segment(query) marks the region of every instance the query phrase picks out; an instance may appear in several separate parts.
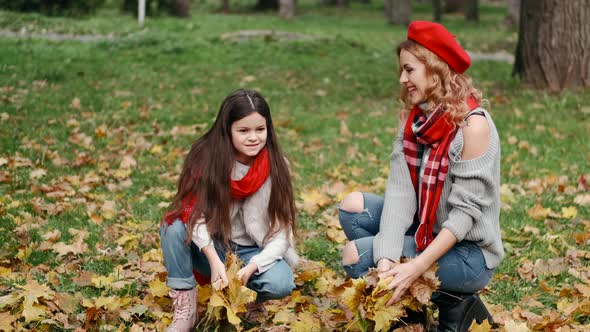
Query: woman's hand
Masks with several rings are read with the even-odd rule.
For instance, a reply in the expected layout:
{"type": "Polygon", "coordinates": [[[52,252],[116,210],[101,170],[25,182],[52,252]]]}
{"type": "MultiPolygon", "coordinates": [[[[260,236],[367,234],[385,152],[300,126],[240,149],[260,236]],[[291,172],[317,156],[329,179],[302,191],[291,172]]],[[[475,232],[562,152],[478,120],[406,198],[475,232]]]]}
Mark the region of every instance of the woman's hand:
{"type": "Polygon", "coordinates": [[[389,301],[388,300],[387,305],[391,305],[399,301],[401,298],[414,282],[419,277],[429,268],[422,266],[415,258],[414,260],[400,264],[386,271],[378,273],[381,280],[394,276],[392,280],[387,287],[387,289],[392,290],[394,289],[393,294],[389,301]]]}
{"type": "Polygon", "coordinates": [[[246,285],[252,274],[256,272],[258,269],[257,265],[253,263],[249,263],[244,267],[239,270],[237,274],[238,277],[241,281],[243,285],[246,285]]]}

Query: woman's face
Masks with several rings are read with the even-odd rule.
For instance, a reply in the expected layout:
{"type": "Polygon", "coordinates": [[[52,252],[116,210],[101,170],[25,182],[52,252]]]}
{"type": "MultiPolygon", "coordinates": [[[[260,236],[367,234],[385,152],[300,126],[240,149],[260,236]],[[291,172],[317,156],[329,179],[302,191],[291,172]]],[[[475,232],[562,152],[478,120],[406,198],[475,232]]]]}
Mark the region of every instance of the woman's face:
{"type": "Polygon", "coordinates": [[[254,112],[249,115],[231,124],[231,130],[232,142],[236,155],[236,159],[240,162],[247,165],[251,163],[259,152],[264,148],[267,138],[267,131],[266,120],[263,116],[256,112],[254,112]]]}
{"type": "Polygon", "coordinates": [[[402,49],[399,58],[401,69],[399,81],[406,89],[412,105],[416,105],[425,101],[427,97],[426,94],[426,90],[429,86],[426,74],[426,68],[424,64],[411,53],[409,51],[402,49]]]}

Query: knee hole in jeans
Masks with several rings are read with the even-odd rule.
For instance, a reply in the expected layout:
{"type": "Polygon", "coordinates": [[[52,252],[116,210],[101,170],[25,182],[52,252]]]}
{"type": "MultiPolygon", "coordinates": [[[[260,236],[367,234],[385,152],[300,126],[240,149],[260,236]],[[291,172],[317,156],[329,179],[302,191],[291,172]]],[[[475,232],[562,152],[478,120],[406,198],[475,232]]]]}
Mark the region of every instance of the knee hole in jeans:
{"type": "Polygon", "coordinates": [[[357,264],[360,260],[360,258],[356,244],[354,241],[349,241],[351,242],[347,242],[343,250],[342,264],[346,266],[347,265],[357,264]]]}
{"type": "Polygon", "coordinates": [[[343,199],[343,200],[340,205],[340,209],[349,212],[355,213],[359,213],[363,211],[364,207],[364,198],[362,193],[360,192],[353,192],[349,194],[343,199]]]}

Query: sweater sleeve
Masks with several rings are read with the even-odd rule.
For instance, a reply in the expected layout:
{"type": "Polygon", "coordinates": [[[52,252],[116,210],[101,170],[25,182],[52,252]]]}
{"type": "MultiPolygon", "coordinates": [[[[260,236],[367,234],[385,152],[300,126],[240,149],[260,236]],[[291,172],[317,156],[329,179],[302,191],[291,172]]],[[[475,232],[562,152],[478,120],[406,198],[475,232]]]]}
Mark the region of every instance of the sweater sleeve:
{"type": "Polygon", "coordinates": [[[390,173],[387,183],[379,231],[373,241],[373,250],[374,262],[377,263],[380,259],[385,258],[395,261],[399,259],[402,253],[405,233],[411,225],[417,209],[417,204],[415,191],[413,186],[403,150],[403,126],[400,127],[390,160],[390,173]]]}
{"type": "Polygon", "coordinates": [[[261,252],[250,259],[250,263],[254,263],[258,268],[257,274],[263,273],[269,269],[278,260],[282,259],[290,246],[290,242],[286,231],[283,230],[274,235],[275,236],[268,241],[261,252]]]}
{"type": "Polygon", "coordinates": [[[495,169],[494,165],[495,157],[499,152],[499,140],[497,135],[494,130],[491,133],[488,147],[484,155],[472,160],[461,160],[461,152],[463,148],[463,139],[462,130],[459,130],[449,152],[449,156],[451,161],[449,174],[452,185],[448,201],[450,209],[448,219],[442,223],[442,227],[446,228],[454,234],[458,241],[462,241],[467,233],[471,230],[475,222],[481,219],[483,211],[492,204],[499,186],[496,179],[495,169]]]}
{"type": "Polygon", "coordinates": [[[205,247],[211,244],[212,242],[205,223],[201,221],[203,221],[203,219],[202,219],[198,221],[193,229],[192,237],[192,241],[196,244],[199,249],[200,250],[201,250],[205,247]]]}

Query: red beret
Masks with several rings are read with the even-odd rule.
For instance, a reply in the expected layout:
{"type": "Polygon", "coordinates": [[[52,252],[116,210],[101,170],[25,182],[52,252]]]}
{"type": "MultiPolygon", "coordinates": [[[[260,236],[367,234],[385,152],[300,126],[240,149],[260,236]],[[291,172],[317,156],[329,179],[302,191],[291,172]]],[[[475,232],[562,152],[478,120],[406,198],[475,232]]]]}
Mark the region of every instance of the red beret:
{"type": "Polygon", "coordinates": [[[462,73],[467,70],[471,63],[471,59],[464,49],[459,45],[455,38],[445,27],[440,24],[426,21],[414,21],[409,24],[407,38],[416,42],[433,52],[446,62],[450,67],[458,73],[462,73]]]}

